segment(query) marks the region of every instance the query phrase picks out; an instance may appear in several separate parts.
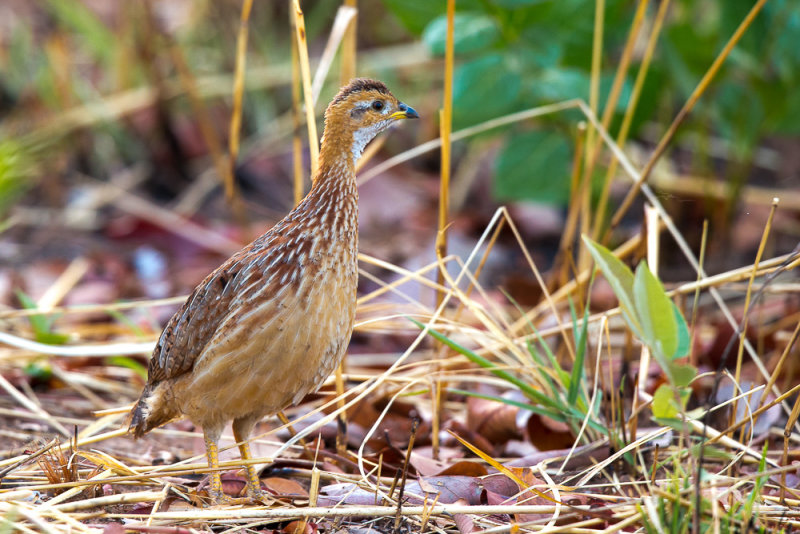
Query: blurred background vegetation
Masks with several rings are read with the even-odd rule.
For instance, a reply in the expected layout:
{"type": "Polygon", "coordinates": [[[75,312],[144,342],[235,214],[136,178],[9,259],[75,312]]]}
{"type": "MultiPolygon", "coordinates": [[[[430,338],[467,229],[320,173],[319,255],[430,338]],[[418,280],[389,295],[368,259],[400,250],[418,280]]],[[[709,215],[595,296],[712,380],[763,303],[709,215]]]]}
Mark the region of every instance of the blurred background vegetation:
{"type": "MultiPolygon", "coordinates": [[[[95,0],[5,0],[0,8],[0,208],[4,218],[25,193],[34,190],[42,206],[55,209],[84,201],[75,185],[86,176],[102,181],[134,167],[144,174],[142,188],[159,201],[175,200],[204,173],[213,175],[213,145],[226,146],[241,2],[201,0],[118,2],[95,0]]],[[[797,146],[800,125],[800,4],[790,0],[769,0],[677,136],[668,159],[674,173],[700,184],[696,213],[686,214],[692,224],[709,215],[719,231],[730,222],[745,184],[784,189],[797,187],[800,176],[797,146]],[[722,197],[701,193],[716,181],[727,184],[722,197]]],[[[454,130],[525,109],[573,98],[589,99],[595,3],[584,0],[458,0],[455,28],[454,130]]],[[[290,29],[288,2],[255,2],[250,22],[242,148],[236,174],[243,191],[261,191],[270,210],[285,211],[290,204],[291,168],[286,159],[255,166],[253,161],[291,152],[290,29]],[[263,187],[264,175],[278,178],[263,187]]],[[[438,135],[437,111],[441,105],[442,67],[446,24],[444,0],[375,0],[359,2],[359,74],[380,77],[427,117],[415,137],[418,143],[438,135]]],[[[672,0],[631,124],[632,156],[651,149],[754,3],[748,0],[672,0]]],[[[563,208],[569,200],[578,114],[576,110],[490,132],[456,146],[455,168],[483,163],[476,154],[486,154],[491,196],[496,203],[527,201],[563,208]]],[[[637,7],[634,0],[608,0],[605,4],[599,110],[603,110],[637,7]]],[[[312,64],[323,50],[339,1],[304,1],[312,64]]],[[[618,131],[659,2],[650,2],[610,125],[612,136],[618,131]]],[[[436,177],[438,158],[416,160],[416,169],[436,177]]],[[[331,97],[341,81],[330,75],[319,102],[331,97]]],[[[605,169],[597,168],[593,186],[597,200],[605,169]]],[[[389,151],[411,142],[390,138],[389,151]]]]}

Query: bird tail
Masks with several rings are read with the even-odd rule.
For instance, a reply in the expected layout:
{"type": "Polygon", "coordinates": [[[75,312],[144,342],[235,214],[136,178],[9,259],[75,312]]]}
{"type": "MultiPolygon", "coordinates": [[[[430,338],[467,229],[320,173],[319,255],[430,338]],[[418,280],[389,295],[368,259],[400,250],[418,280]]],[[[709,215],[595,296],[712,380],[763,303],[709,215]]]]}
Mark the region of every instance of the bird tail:
{"type": "Polygon", "coordinates": [[[156,402],[151,398],[153,394],[158,395],[161,393],[152,385],[146,385],[138,401],[131,411],[129,420],[128,433],[132,434],[136,438],[142,437],[146,433],[179,417],[181,413],[174,411],[173,407],[168,404],[165,407],[163,402],[156,402]]]}
{"type": "Polygon", "coordinates": [[[135,438],[139,438],[154,427],[149,422],[149,408],[147,405],[147,398],[150,396],[151,390],[150,386],[146,386],[139,399],[130,414],[130,418],[128,430],[135,438]]]}

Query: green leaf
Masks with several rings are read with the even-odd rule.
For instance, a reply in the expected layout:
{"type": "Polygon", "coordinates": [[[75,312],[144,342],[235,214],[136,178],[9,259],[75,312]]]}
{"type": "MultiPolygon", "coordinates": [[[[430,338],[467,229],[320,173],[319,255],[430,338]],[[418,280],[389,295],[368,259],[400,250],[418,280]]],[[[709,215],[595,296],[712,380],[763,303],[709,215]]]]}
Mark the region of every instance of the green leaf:
{"type": "MultiPolygon", "coordinates": [[[[383,0],[383,3],[408,31],[415,35],[420,35],[426,27],[432,20],[446,12],[446,2],[426,0],[383,0]]],[[[458,0],[457,9],[468,9],[475,10],[483,7],[481,1],[475,0],[458,0]]]]}
{"type": "Polygon", "coordinates": [[[688,387],[697,375],[697,369],[693,366],[685,364],[678,364],[674,362],[668,362],[669,374],[673,377],[675,387],[683,388],[688,387]]]}
{"type": "MultiPolygon", "coordinates": [[[[486,15],[475,13],[456,13],[454,19],[454,50],[456,54],[465,54],[486,49],[492,45],[500,36],[500,31],[494,19],[486,15]]],[[[443,55],[445,51],[447,28],[447,17],[443,15],[433,20],[425,29],[422,36],[423,41],[434,55],[443,55]]]]}
{"type": "Polygon", "coordinates": [[[21,145],[12,138],[0,140],[0,215],[4,214],[24,192],[35,184],[33,177],[33,163],[31,154],[21,145]]]}
{"type": "Polygon", "coordinates": [[[673,419],[677,418],[681,411],[675,400],[673,388],[667,384],[662,384],[656,391],[653,396],[652,407],[653,416],[658,419],[673,419]]]}
{"type": "Polygon", "coordinates": [[[491,0],[491,3],[500,7],[512,9],[520,7],[529,6],[541,3],[549,2],[554,0],[491,0]]]}
{"type": "MultiPolygon", "coordinates": [[[[498,377],[516,386],[524,394],[534,401],[544,406],[546,410],[554,410],[559,411],[573,420],[583,421],[587,415],[579,411],[576,406],[565,405],[533,388],[527,383],[507,371],[500,369],[492,362],[462,346],[434,329],[428,328],[428,333],[437,340],[466,357],[474,363],[488,370],[498,377]]],[[[588,425],[597,431],[606,434],[607,430],[597,421],[590,417],[587,421],[588,425]]],[[[425,330],[425,325],[409,317],[408,319],[421,329],[425,330]]]]}
{"type": "Polygon", "coordinates": [[[35,335],[36,342],[37,341],[44,344],[53,345],[63,345],[69,340],[69,336],[65,334],[62,334],[50,331],[44,332],[37,332],[35,335]]]}
{"type": "Polygon", "coordinates": [[[143,379],[146,381],[148,375],[147,368],[138,361],[130,357],[124,356],[113,356],[105,359],[106,363],[112,365],[127,368],[133,371],[143,379]]]}
{"type": "Polygon", "coordinates": [[[584,314],[582,327],[580,330],[580,335],[577,341],[576,348],[576,355],[570,379],[567,400],[569,404],[574,406],[578,400],[578,396],[580,392],[580,387],[583,381],[584,373],[585,372],[584,365],[587,342],[586,341],[588,335],[589,311],[587,307],[584,314]]]}
{"type": "Polygon", "coordinates": [[[519,67],[515,58],[506,54],[492,53],[458,66],[454,74],[453,89],[454,123],[456,128],[460,128],[488,120],[520,109],[519,99],[521,86],[519,67]]]}
{"type": "Polygon", "coordinates": [[[674,359],[680,358],[688,355],[690,350],[690,342],[691,340],[686,321],[677,305],[672,300],[673,315],[674,315],[677,327],[677,346],[671,358],[674,359]]]}
{"type": "MultiPolygon", "coordinates": [[[[559,407],[553,400],[531,387],[531,386],[505,370],[498,369],[494,363],[458,344],[446,336],[431,328],[427,329],[432,337],[464,356],[474,363],[489,370],[496,376],[518,387],[527,396],[543,405],[553,408],[559,407]]],[[[422,330],[426,326],[412,318],[408,319],[422,330]]]]}
{"type": "Polygon", "coordinates": [[[28,376],[41,381],[48,381],[52,376],[52,368],[47,360],[41,359],[43,360],[35,360],[27,364],[24,368],[24,373],[28,376]]]}
{"type": "MultiPolygon", "coordinates": [[[[34,337],[37,342],[52,345],[61,345],[70,339],[68,335],[56,333],[52,331],[52,319],[46,315],[40,314],[29,315],[29,321],[34,332],[34,337]]],[[[16,295],[24,309],[37,309],[37,303],[21,290],[17,290],[16,295]]]]}
{"type": "Polygon", "coordinates": [[[619,301],[623,316],[636,337],[643,340],[642,327],[637,317],[633,294],[634,276],[630,269],[623,263],[607,248],[593,241],[584,235],[583,240],[598,267],[611,286],[614,293],[619,301]]]}
{"type": "Polygon", "coordinates": [[[114,34],[96,15],[81,2],[76,0],[48,0],[47,4],[51,13],[60,23],[74,31],[88,46],[95,55],[106,63],[111,60],[114,52],[120,44],[120,40],[114,34]]]}
{"type": "Polygon", "coordinates": [[[678,416],[685,411],[685,407],[691,394],[691,389],[687,388],[675,388],[668,384],[661,384],[654,394],[651,408],[654,417],[660,421],[665,422],[671,420],[676,420],[677,426],[669,425],[679,428],[683,421],[678,420],[678,416]],[[678,391],[680,399],[680,405],[676,400],[674,391],[678,391]]]}
{"type": "Polygon", "coordinates": [[[578,69],[560,67],[546,69],[537,77],[537,81],[532,90],[534,98],[538,101],[545,102],[549,102],[565,100],[572,98],[584,98],[589,92],[590,80],[588,74],[578,69]]]}
{"type": "Polygon", "coordinates": [[[560,206],[566,205],[569,199],[570,171],[572,156],[572,147],[567,138],[558,132],[537,130],[510,136],[495,161],[494,168],[493,193],[499,201],[510,201],[523,199],[560,206]]]}
{"type": "Polygon", "coordinates": [[[678,346],[678,330],[675,318],[672,302],[666,294],[660,282],[649,269],[646,262],[642,261],[637,268],[635,276],[633,290],[636,312],[642,327],[643,340],[649,347],[663,368],[667,368],[667,363],[675,353],[678,346]]]}

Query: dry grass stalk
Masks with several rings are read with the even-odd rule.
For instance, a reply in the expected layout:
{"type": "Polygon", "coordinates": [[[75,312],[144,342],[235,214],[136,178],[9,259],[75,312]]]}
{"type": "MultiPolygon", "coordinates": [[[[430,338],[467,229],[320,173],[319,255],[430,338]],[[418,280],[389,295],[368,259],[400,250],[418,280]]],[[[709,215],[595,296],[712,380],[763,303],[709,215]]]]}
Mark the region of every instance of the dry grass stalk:
{"type": "MultiPolygon", "coordinates": [[[[479,255],[477,246],[465,263],[453,258],[443,258],[441,263],[455,261],[461,265],[460,274],[455,278],[449,277],[439,285],[429,281],[428,286],[444,292],[442,305],[433,310],[419,302],[408,299],[425,317],[429,325],[482,347],[485,354],[494,354],[505,367],[524,375],[528,370],[520,360],[524,355],[518,349],[524,345],[524,337],[519,337],[508,322],[508,314],[502,307],[485,304],[471,297],[473,290],[485,298],[485,290],[476,282],[477,275],[490,250],[490,246],[473,272],[470,267],[479,255]],[[458,304],[458,311],[455,315],[445,311],[445,303],[453,297],[458,304]],[[470,312],[462,317],[462,311],[470,312]],[[466,284],[466,289],[461,289],[466,284]]],[[[424,331],[417,338],[408,350],[386,371],[377,375],[363,372],[348,378],[362,382],[346,394],[317,404],[313,414],[336,405],[340,413],[380,387],[390,387],[395,393],[389,404],[407,392],[428,384],[424,363],[411,361],[410,357],[424,336],[424,331]],[[349,401],[342,406],[343,397],[348,397],[349,401]]],[[[618,481],[604,483],[607,490],[617,492],[608,499],[617,499],[624,504],[614,510],[613,519],[617,522],[608,527],[607,531],[618,531],[641,522],[643,517],[633,504],[642,503],[646,514],[654,520],[658,518],[655,508],[655,502],[650,496],[663,498],[674,504],[691,505],[684,492],[676,496],[658,489],[670,481],[656,477],[653,486],[646,487],[639,481],[633,481],[629,486],[618,481]],[[634,498],[624,495],[629,488],[634,488],[634,498]]],[[[369,303],[371,314],[369,323],[386,331],[407,332],[409,326],[402,321],[403,309],[379,304],[376,299],[390,290],[402,294],[400,286],[408,280],[424,281],[426,272],[441,265],[437,262],[413,272],[363,256],[362,261],[373,263],[403,276],[401,281],[386,283],[378,290],[360,299],[361,311],[366,310],[369,303]]],[[[716,277],[706,277],[702,270],[702,252],[701,261],[696,263],[698,278],[697,282],[682,285],[675,293],[705,290],[713,291],[745,276],[750,277],[750,286],[756,273],[760,276],[781,265],[788,257],[758,261],[744,273],[740,268],[716,277]]],[[[87,529],[76,520],[88,515],[68,514],[64,510],[88,509],[91,505],[99,505],[102,501],[83,500],[64,508],[60,505],[47,513],[42,509],[39,517],[34,507],[22,505],[25,517],[34,525],[45,524],[45,530],[62,532],[63,525],[74,525],[76,530],[87,529]],[[62,523],[56,527],[47,526],[42,520],[45,516],[62,523]]],[[[307,517],[309,513],[327,513],[325,508],[294,510],[285,508],[276,510],[246,510],[244,514],[238,510],[201,511],[191,513],[191,519],[204,518],[211,522],[241,521],[243,517],[268,519],[296,517],[307,517]]],[[[497,532],[510,529],[508,525],[499,526],[481,515],[500,512],[502,508],[507,513],[532,512],[533,508],[517,507],[494,508],[446,506],[436,505],[432,507],[427,504],[416,509],[403,505],[403,514],[417,514],[424,519],[430,514],[441,514],[445,510],[450,513],[469,513],[480,517],[481,525],[488,531],[497,532]]],[[[618,146],[614,145],[604,128],[603,121],[598,121],[591,107],[582,102],[573,101],[547,107],[549,112],[575,107],[581,108],[597,132],[599,137],[619,160],[628,174],[635,182],[641,176],[625,158],[618,146]]],[[[769,407],[780,402],[796,390],[792,389],[767,405],[763,404],[747,418],[736,422],[735,426],[713,435],[711,441],[716,440],[736,450],[748,460],[759,457],[759,452],[729,437],[738,428],[755,419],[769,407]]],[[[164,468],[132,468],[135,475],[111,476],[107,479],[113,482],[132,481],[152,484],[156,475],[167,473],[204,473],[203,464],[191,465],[182,463],[164,468]]],[[[459,358],[449,357],[444,359],[436,377],[437,383],[454,378],[462,380],[503,386],[503,382],[474,372],[469,374],[462,369],[454,369],[459,358]]],[[[559,290],[550,295],[543,308],[557,315],[562,309],[567,296],[580,288],[589,278],[589,271],[576,272],[576,280],[568,285],[569,290],[563,292],[559,290]]],[[[357,457],[362,470],[359,480],[363,487],[374,488],[376,492],[385,492],[387,482],[379,477],[376,481],[373,474],[381,467],[363,458],[363,445],[357,457]]],[[[616,312],[612,309],[611,313],[594,315],[589,319],[594,323],[600,323],[598,337],[605,333],[606,341],[605,345],[611,352],[610,329],[620,330],[612,321],[616,312]]],[[[498,234],[500,225],[506,223],[507,214],[498,212],[481,239],[481,244],[487,241],[491,244],[498,234]]],[[[663,223],[649,225],[654,233],[663,224],[672,232],[676,231],[666,213],[656,199],[651,210],[663,223]]],[[[753,475],[736,482],[720,480],[710,487],[714,492],[730,492],[745,480],[753,481],[753,475]]],[[[544,519],[542,523],[531,524],[531,528],[539,529],[544,523],[554,521],[562,511],[555,507],[538,507],[536,513],[546,513],[552,516],[544,519]]],[[[619,460],[623,452],[634,451],[646,441],[665,429],[639,437],[625,449],[614,456],[613,461],[619,460]]],[[[790,432],[797,418],[798,403],[786,428],[784,456],[784,466],[788,461],[788,441],[795,438],[790,432]]],[[[45,488],[77,490],[94,482],[82,480],[63,485],[55,484],[32,486],[45,488]]],[[[166,513],[152,513],[151,521],[177,521],[188,516],[189,512],[176,512],[171,516],[166,513]]],[[[586,470],[577,475],[584,482],[604,471],[610,463],[586,470]]],[[[539,108],[525,113],[499,119],[514,122],[535,116],[546,108],[539,108]]],[[[331,512],[331,516],[363,513],[368,507],[338,508],[331,512]]],[[[763,517],[779,517],[785,510],[760,506],[759,511],[763,517]]],[[[571,325],[560,325],[541,334],[545,336],[563,335],[571,329],[571,325]]],[[[152,492],[143,491],[135,493],[141,496],[149,495],[154,499],[162,499],[169,486],[164,484],[164,491],[152,492]]],[[[391,508],[383,507],[373,507],[369,512],[375,517],[389,515],[391,508]]],[[[500,123],[496,121],[482,124],[466,131],[465,137],[482,128],[488,129],[500,123]]],[[[91,440],[102,440],[120,434],[111,432],[100,436],[88,436],[79,443],[87,443],[91,440]]],[[[656,461],[660,455],[686,453],[672,447],[656,451],[656,461]]],[[[728,404],[734,404],[754,392],[750,390],[741,393],[728,404]]],[[[20,474],[29,477],[39,476],[44,471],[41,467],[39,471],[28,470],[20,474]]],[[[600,390],[597,383],[600,377],[599,371],[595,371],[595,381],[591,394],[596,395],[600,390]]],[[[603,342],[598,340],[595,364],[599,364],[603,342]]],[[[637,240],[631,240],[622,252],[626,253],[635,248],[637,240]]],[[[114,496],[118,500],[110,499],[101,503],[106,504],[120,503],[126,498],[114,496]]],[[[128,517],[124,514],[104,514],[105,519],[128,517]]],[[[591,530],[587,527],[594,523],[583,522],[571,526],[591,530]]],[[[117,466],[100,474],[121,472],[122,467],[117,466]]],[[[777,370],[770,374],[769,385],[774,386],[777,370]]],[[[317,472],[319,477],[333,479],[336,475],[317,472]]],[[[226,467],[241,466],[241,461],[222,464],[226,467]]],[[[696,424],[689,422],[693,432],[699,433],[700,429],[696,424]]],[[[786,468],[779,469],[770,471],[785,476],[786,468]]],[[[718,521],[724,511],[718,510],[713,520],[718,521]]],[[[796,507],[798,503],[786,498],[785,503],[796,507]]],[[[641,188],[651,201],[646,184],[641,188]]],[[[548,486],[558,491],[552,480],[548,480],[548,486]]],[[[531,262],[532,271],[538,277],[536,266],[531,262]]],[[[651,251],[656,249],[654,241],[649,241],[651,251]]],[[[263,524],[263,520],[247,523],[253,525],[263,524]]],[[[644,404],[651,400],[641,393],[644,404]]],[[[726,310],[723,301],[718,301],[720,308],[726,310]]],[[[338,480],[353,480],[346,477],[338,476],[338,480]]],[[[455,140],[459,132],[455,132],[450,138],[455,140]]],[[[312,427],[319,428],[322,423],[315,423],[312,427]]],[[[21,530],[32,530],[23,524],[21,530]]],[[[717,500],[713,498],[712,505],[717,507],[717,500]]],[[[370,432],[377,430],[377,421],[370,432]]],[[[651,260],[654,269],[658,262],[651,260]]],[[[542,476],[547,477],[547,472],[542,470],[542,476]]],[[[782,487],[781,500],[785,496],[782,487]]],[[[360,326],[368,327],[367,321],[360,326]]],[[[682,243],[679,233],[676,238],[682,243]]],[[[524,245],[520,240],[520,245],[524,251],[524,245]]],[[[691,262],[693,257],[686,255],[691,262]]],[[[4,494],[0,493],[0,502],[4,494]]],[[[99,430],[93,429],[89,434],[99,430]]]]}
{"type": "Polygon", "coordinates": [[[317,103],[324,83],[333,61],[336,52],[345,37],[349,28],[351,28],[356,17],[357,13],[356,9],[347,5],[341,5],[338,10],[325,47],[319,61],[311,87],[312,87],[313,103],[317,103]]]}
{"type": "Polygon", "coordinates": [[[758,0],[750,10],[702,78],[659,142],[634,185],[628,192],[612,218],[609,231],[617,227],[644,183],[654,168],[656,163],[666,150],[677,130],[709,86],[724,62],[765,4],[767,0],[758,0]]]}
{"type": "MultiPolygon", "coordinates": [[[[749,322],[751,299],[754,280],[766,246],[775,212],[777,208],[778,200],[774,199],[768,218],[764,228],[754,263],[752,269],[745,296],[744,308],[742,312],[743,316],[735,367],[734,380],[735,384],[741,384],[741,372],[743,360],[744,343],[749,322]]],[[[737,405],[735,402],[731,410],[730,424],[734,423],[737,412],[737,405]]],[[[744,436],[742,433],[739,440],[743,440],[744,436]]]]}
{"type": "Polygon", "coordinates": [[[305,26],[304,16],[298,0],[293,0],[293,22],[296,38],[305,106],[309,148],[311,161],[311,177],[315,176],[318,167],[319,149],[319,145],[314,107],[313,92],[311,86],[311,78],[305,26]]]}
{"type": "Polygon", "coordinates": [[[233,104],[229,128],[229,142],[228,171],[225,177],[225,188],[226,198],[232,202],[236,193],[235,174],[235,167],[239,151],[241,123],[247,51],[248,30],[250,13],[252,8],[252,0],[243,0],[239,29],[237,36],[236,59],[233,89],[233,104]]]}

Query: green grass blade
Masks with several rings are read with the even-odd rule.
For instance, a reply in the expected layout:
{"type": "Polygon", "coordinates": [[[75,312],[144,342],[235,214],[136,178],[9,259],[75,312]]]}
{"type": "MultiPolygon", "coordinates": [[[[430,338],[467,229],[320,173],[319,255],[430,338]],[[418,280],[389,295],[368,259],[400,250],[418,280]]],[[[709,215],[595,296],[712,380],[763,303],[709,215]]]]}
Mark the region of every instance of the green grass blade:
{"type": "MultiPolygon", "coordinates": [[[[581,384],[585,375],[584,365],[586,349],[586,341],[588,334],[588,307],[584,313],[583,324],[577,342],[576,351],[576,355],[571,375],[567,398],[569,405],[573,405],[577,402],[581,384]]],[[[585,399],[580,399],[585,407],[585,399]]]]}
{"type": "MultiPolygon", "coordinates": [[[[464,347],[432,328],[428,328],[429,334],[437,340],[466,357],[474,363],[488,370],[498,377],[518,387],[525,395],[541,404],[555,409],[559,408],[558,404],[520,379],[505,370],[498,369],[494,363],[488,360],[464,347]]],[[[409,320],[422,330],[425,330],[425,325],[409,317],[409,320]]]]}

